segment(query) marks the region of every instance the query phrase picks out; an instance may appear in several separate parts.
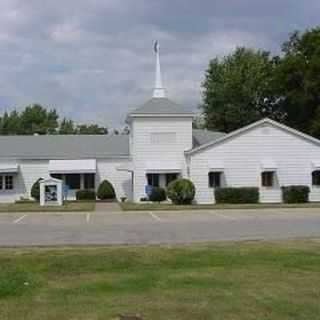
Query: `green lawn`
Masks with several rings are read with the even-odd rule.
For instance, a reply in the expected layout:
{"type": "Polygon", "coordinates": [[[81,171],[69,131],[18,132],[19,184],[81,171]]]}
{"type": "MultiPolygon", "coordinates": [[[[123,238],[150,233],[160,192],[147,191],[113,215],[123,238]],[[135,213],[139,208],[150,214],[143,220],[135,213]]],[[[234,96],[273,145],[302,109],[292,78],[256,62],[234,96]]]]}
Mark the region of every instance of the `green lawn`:
{"type": "Polygon", "coordinates": [[[262,204],[205,204],[183,205],[175,205],[168,203],[138,203],[127,202],[119,204],[124,211],[142,211],[169,210],[196,210],[227,209],[248,209],[271,208],[320,208],[320,203],[318,202],[313,203],[291,204],[278,203],[262,204]]]}
{"type": "Polygon", "coordinates": [[[141,313],[146,319],[159,320],[177,319],[190,320],[200,319],[235,320],[272,320],[318,320],[320,313],[320,241],[310,241],[201,245],[178,247],[173,246],[64,248],[58,249],[0,249],[0,320],[23,320],[95,320],[116,319],[117,313],[141,313]]]}
{"type": "Polygon", "coordinates": [[[40,206],[39,203],[33,202],[21,202],[23,203],[0,204],[0,212],[55,212],[66,211],[70,212],[79,211],[93,211],[95,207],[95,202],[68,202],[62,206],[40,206]]]}

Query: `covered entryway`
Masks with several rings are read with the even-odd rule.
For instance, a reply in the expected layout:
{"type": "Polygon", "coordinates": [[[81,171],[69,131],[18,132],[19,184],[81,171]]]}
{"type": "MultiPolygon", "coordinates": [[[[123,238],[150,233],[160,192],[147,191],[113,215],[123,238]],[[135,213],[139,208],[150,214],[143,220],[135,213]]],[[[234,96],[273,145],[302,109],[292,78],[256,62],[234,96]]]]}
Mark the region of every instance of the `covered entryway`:
{"type": "Polygon", "coordinates": [[[49,160],[49,172],[52,177],[63,181],[65,185],[69,186],[68,198],[71,199],[75,198],[75,194],[77,190],[83,189],[87,189],[96,190],[96,159],[84,159],[82,160],[49,160]]]}
{"type": "Polygon", "coordinates": [[[178,179],[181,175],[182,170],[181,165],[175,162],[171,161],[157,161],[152,162],[148,162],[146,165],[146,183],[148,186],[159,187],[163,187],[163,188],[167,187],[170,182],[178,179]]]}

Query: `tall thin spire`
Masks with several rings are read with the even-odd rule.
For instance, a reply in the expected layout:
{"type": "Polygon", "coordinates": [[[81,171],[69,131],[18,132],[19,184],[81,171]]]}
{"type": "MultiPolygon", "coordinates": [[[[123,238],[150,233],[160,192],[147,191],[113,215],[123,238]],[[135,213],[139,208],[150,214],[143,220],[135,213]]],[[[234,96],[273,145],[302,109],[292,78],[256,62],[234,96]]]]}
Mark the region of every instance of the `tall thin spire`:
{"type": "Polygon", "coordinates": [[[153,93],[153,97],[156,98],[161,98],[166,97],[166,91],[164,87],[163,87],[161,74],[160,59],[160,48],[159,43],[157,40],[154,45],[154,51],[156,55],[156,70],[155,81],[155,85],[153,93]]]}

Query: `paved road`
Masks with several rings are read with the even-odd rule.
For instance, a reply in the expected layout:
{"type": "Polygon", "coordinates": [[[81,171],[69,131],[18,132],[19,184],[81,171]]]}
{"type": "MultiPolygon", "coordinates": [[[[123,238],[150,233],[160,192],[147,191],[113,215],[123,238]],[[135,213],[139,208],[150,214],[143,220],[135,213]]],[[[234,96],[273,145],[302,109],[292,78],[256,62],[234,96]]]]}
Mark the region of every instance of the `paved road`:
{"type": "Polygon", "coordinates": [[[180,243],[235,240],[262,239],[279,239],[309,237],[320,237],[320,209],[309,209],[270,209],[248,210],[223,210],[188,212],[177,212],[103,213],[45,214],[0,214],[0,246],[58,245],[122,244],[139,244],[180,243]]]}

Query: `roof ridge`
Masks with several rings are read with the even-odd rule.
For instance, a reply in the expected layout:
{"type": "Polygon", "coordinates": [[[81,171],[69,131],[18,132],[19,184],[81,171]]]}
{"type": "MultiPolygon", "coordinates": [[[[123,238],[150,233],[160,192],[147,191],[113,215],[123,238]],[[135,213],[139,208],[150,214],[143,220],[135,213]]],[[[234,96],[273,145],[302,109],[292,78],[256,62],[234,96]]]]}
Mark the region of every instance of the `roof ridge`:
{"type": "Polygon", "coordinates": [[[188,110],[184,107],[177,103],[166,97],[161,97],[159,98],[153,97],[149,99],[144,103],[144,104],[137,108],[129,112],[128,116],[136,115],[151,114],[157,115],[162,114],[180,114],[193,115],[193,112],[188,110]]]}

